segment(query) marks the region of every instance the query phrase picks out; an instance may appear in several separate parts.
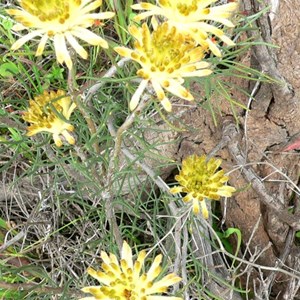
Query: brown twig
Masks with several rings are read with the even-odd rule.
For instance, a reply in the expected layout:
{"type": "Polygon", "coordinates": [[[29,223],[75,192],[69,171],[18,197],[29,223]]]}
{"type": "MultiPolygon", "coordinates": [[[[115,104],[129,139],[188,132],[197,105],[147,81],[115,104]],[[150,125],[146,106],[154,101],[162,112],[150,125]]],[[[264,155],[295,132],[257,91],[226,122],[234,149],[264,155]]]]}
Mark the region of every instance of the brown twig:
{"type": "MultiPolygon", "coordinates": [[[[122,68],[127,61],[129,61],[131,60],[127,58],[123,58],[115,65],[117,66],[113,66],[103,75],[102,79],[113,77],[117,71],[118,68],[122,68]]],[[[105,83],[105,81],[101,81],[95,84],[90,87],[86,96],[85,97],[85,101],[89,103],[92,98],[97,92],[105,83]]]]}

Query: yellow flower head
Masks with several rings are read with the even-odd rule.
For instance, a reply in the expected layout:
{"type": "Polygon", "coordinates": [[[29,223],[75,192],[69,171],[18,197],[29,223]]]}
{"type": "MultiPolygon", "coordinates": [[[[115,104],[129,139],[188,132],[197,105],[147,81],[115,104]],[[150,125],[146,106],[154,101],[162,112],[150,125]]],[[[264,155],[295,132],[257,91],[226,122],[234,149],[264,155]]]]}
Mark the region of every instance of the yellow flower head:
{"type": "Polygon", "coordinates": [[[179,32],[176,28],[166,23],[159,25],[153,22],[154,31],[151,33],[145,22],[140,29],[135,26],[129,26],[129,31],[136,40],[134,43],[134,51],[124,47],[116,47],[115,51],[121,55],[132,59],[138,62],[142,67],[136,74],[143,78],[137,90],[133,96],[130,103],[130,109],[134,110],[138,104],[141,95],[150,80],[158,99],[162,104],[166,111],[171,111],[172,106],[165,94],[164,89],[180,98],[190,100],[194,99],[188,90],[182,86],[185,77],[200,76],[205,76],[213,73],[209,68],[209,63],[201,61],[204,56],[204,51],[203,47],[195,47],[195,43],[187,42],[183,34],[179,32]]]}
{"type": "Polygon", "coordinates": [[[142,2],[138,4],[132,5],[132,8],[138,10],[148,10],[135,17],[134,20],[138,21],[150,16],[158,15],[165,17],[168,22],[186,35],[194,39],[196,42],[205,47],[209,47],[212,52],[217,56],[221,57],[221,52],[214,42],[214,40],[211,35],[216,36],[228,45],[234,45],[233,41],[225,35],[223,31],[215,26],[209,23],[211,21],[230,27],[234,27],[234,24],[229,19],[233,13],[238,7],[238,2],[231,2],[227,4],[209,7],[209,6],[218,0],[159,0],[157,5],[149,4],[151,3],[142,2]]]}
{"type": "Polygon", "coordinates": [[[18,0],[22,9],[8,9],[7,12],[15,18],[18,23],[12,29],[18,31],[26,29],[35,29],[15,42],[12,46],[13,51],[20,48],[23,44],[37,36],[42,36],[36,52],[36,57],[43,53],[46,43],[49,38],[53,38],[57,61],[62,64],[64,61],[68,68],[72,69],[72,61],[67,47],[66,40],[82,58],[86,59],[88,54],[78,42],[76,37],[92,45],[99,45],[104,48],[108,48],[107,42],[102,38],[87,29],[89,27],[93,25],[95,20],[112,18],[115,14],[111,12],[99,13],[90,13],[102,5],[102,0],[37,0],[18,0]]]}
{"type": "Polygon", "coordinates": [[[123,244],[120,263],[114,253],[109,255],[105,252],[101,251],[101,257],[103,261],[102,266],[102,271],[97,271],[91,268],[86,271],[103,285],[99,286],[84,287],[82,291],[93,295],[93,297],[86,297],[79,300],[156,300],[160,299],[173,300],[182,300],[182,298],[157,295],[166,292],[169,286],[178,282],[182,279],[174,274],[169,274],[157,281],[154,280],[160,275],[161,271],[160,264],[162,260],[162,255],[158,255],[155,259],[148,272],[140,274],[143,268],[146,255],[145,251],[139,252],[137,260],[133,263],[132,251],[128,244],[124,240],[123,244]]]}
{"type": "Polygon", "coordinates": [[[221,196],[227,197],[231,197],[233,192],[235,192],[235,188],[230,186],[224,185],[229,179],[229,177],[225,175],[223,170],[217,171],[221,164],[221,159],[212,158],[208,161],[206,161],[206,156],[191,155],[182,161],[182,168],[179,174],[175,176],[175,178],[181,186],[174,187],[169,190],[173,194],[183,192],[188,194],[182,199],[186,202],[193,200],[193,210],[195,214],[199,214],[199,202],[200,202],[204,218],[208,218],[208,211],[204,199],[219,200],[221,196]]]}
{"type": "Polygon", "coordinates": [[[34,135],[40,132],[48,132],[52,134],[55,143],[59,148],[63,144],[62,140],[60,136],[61,135],[66,139],[69,144],[75,144],[75,140],[73,136],[68,131],[73,132],[74,127],[65,120],[70,120],[70,117],[76,106],[75,103],[72,103],[70,97],[66,96],[64,91],[59,90],[56,92],[52,91],[48,92],[46,91],[41,95],[35,97],[34,100],[30,100],[30,106],[27,112],[24,112],[23,119],[32,124],[27,128],[28,132],[27,135],[30,136],[34,135]],[[61,119],[60,114],[62,117],[61,119]]]}

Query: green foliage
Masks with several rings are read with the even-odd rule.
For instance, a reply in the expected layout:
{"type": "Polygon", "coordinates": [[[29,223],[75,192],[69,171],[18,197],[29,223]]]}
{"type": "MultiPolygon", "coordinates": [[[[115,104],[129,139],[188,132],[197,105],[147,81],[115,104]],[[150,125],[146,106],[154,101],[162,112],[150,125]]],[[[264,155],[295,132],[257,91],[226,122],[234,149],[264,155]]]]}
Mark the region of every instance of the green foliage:
{"type": "Polygon", "coordinates": [[[0,65],[0,76],[3,77],[10,77],[14,75],[18,74],[19,70],[17,66],[17,65],[12,62],[5,62],[0,65]]]}
{"type": "MultiPolygon", "coordinates": [[[[238,256],[238,252],[239,253],[242,241],[242,236],[241,231],[237,228],[229,228],[224,232],[216,231],[216,233],[222,242],[222,243],[227,251],[232,254],[236,256],[238,256]],[[237,236],[236,237],[237,242],[236,246],[236,250],[234,251],[232,244],[231,245],[229,238],[233,235],[237,236]]],[[[235,261],[233,258],[232,266],[234,265],[235,261]]]]}

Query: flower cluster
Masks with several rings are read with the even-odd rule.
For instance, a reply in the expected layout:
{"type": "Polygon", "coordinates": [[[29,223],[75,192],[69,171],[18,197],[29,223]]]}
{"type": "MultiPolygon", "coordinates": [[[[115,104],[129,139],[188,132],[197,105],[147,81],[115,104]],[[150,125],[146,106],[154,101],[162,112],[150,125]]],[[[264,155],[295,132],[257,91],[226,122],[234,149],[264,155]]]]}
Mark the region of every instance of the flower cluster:
{"type": "MultiPolygon", "coordinates": [[[[214,5],[218,0],[158,0],[156,5],[144,2],[132,5],[132,9],[145,11],[135,17],[136,22],[151,16],[151,27],[144,23],[140,26],[132,25],[127,29],[134,39],[133,50],[122,46],[113,48],[120,55],[131,59],[141,65],[136,74],[142,79],[129,104],[130,110],[135,110],[146,87],[151,85],[159,102],[167,112],[171,112],[172,105],[166,91],[189,102],[195,98],[183,84],[186,78],[209,76],[213,72],[211,64],[204,60],[209,52],[221,58],[222,53],[218,44],[219,40],[231,47],[235,43],[225,34],[224,27],[233,28],[234,24],[229,20],[238,7],[236,0],[222,5],[214,5]]],[[[79,56],[85,60],[89,54],[79,43],[78,38],[92,45],[108,48],[107,41],[89,29],[96,22],[111,18],[116,14],[112,12],[98,12],[103,0],[18,0],[19,7],[5,10],[18,22],[12,29],[16,31],[28,30],[29,32],[12,44],[11,50],[17,50],[32,38],[41,37],[36,52],[36,56],[42,55],[48,41],[52,40],[57,61],[61,64],[65,64],[70,71],[73,67],[73,62],[68,46],[72,47],[79,56]]],[[[173,273],[158,279],[162,272],[162,255],[156,256],[149,269],[145,272],[146,251],[139,252],[134,262],[131,247],[124,241],[120,260],[112,253],[101,252],[102,263],[100,272],[90,268],[86,272],[99,281],[100,285],[85,287],[81,290],[92,295],[81,300],[182,300],[176,296],[165,296],[169,287],[182,279],[173,273]]],[[[209,160],[204,156],[193,155],[183,160],[181,172],[175,177],[180,185],[170,189],[171,193],[185,193],[184,202],[193,201],[193,213],[199,213],[201,207],[203,216],[208,219],[208,211],[205,203],[206,199],[219,200],[221,196],[229,197],[235,192],[235,188],[226,185],[228,178],[220,168],[221,160],[213,158],[209,160]]],[[[26,135],[31,136],[41,132],[50,132],[57,147],[62,146],[65,139],[71,145],[76,144],[72,133],[75,127],[68,122],[76,106],[63,90],[45,92],[29,101],[29,107],[22,117],[29,124],[26,135]]]]}
{"type": "Polygon", "coordinates": [[[37,56],[41,55],[49,38],[53,39],[57,61],[61,64],[65,62],[68,68],[71,69],[73,64],[66,44],[66,40],[82,58],[86,59],[88,54],[78,42],[76,37],[92,45],[99,45],[104,48],[108,48],[108,44],[104,39],[87,29],[94,24],[94,20],[113,18],[114,13],[110,12],[100,13],[89,13],[101,6],[102,0],[91,1],[93,0],[34,0],[19,0],[21,9],[8,9],[7,12],[14,17],[18,23],[12,29],[18,31],[31,29],[35,29],[16,41],[12,46],[13,51],[20,48],[23,44],[37,36],[42,36],[36,52],[37,56]]]}
{"type": "Polygon", "coordinates": [[[82,291],[93,295],[93,297],[82,298],[81,300],[110,300],[114,299],[123,300],[155,300],[159,299],[164,300],[182,300],[182,298],[169,296],[158,295],[167,291],[168,287],[182,280],[181,278],[172,273],[165,276],[159,280],[155,280],[162,272],[160,265],[162,260],[162,255],[158,255],[154,260],[150,268],[147,273],[141,273],[142,269],[143,269],[146,256],[146,251],[140,251],[135,262],[133,260],[132,251],[128,244],[124,241],[123,244],[120,263],[114,254],[110,253],[109,255],[105,252],[101,251],[101,257],[103,261],[102,266],[102,271],[97,271],[91,268],[87,270],[88,274],[98,280],[103,286],[98,286],[84,287],[82,291]]]}
{"type": "Polygon", "coordinates": [[[179,174],[174,178],[178,181],[179,185],[170,189],[170,193],[174,194],[182,192],[188,194],[182,199],[186,202],[193,201],[193,210],[195,214],[198,214],[200,210],[199,203],[200,203],[204,218],[208,218],[208,211],[206,206],[205,199],[215,200],[219,200],[221,196],[230,198],[235,191],[235,188],[230,186],[225,185],[229,179],[229,177],[225,175],[223,170],[217,171],[222,163],[221,159],[211,158],[208,162],[205,155],[202,156],[192,155],[183,160],[182,164],[182,168],[179,174]]]}
{"type": "Polygon", "coordinates": [[[139,29],[135,26],[130,26],[129,31],[135,39],[133,51],[122,46],[114,49],[121,55],[130,58],[138,62],[142,68],[138,70],[137,75],[143,79],[130,101],[130,109],[133,110],[137,107],[141,95],[150,81],[158,99],[161,103],[166,111],[170,112],[172,108],[171,103],[164,93],[164,89],[180,98],[190,101],[194,99],[188,90],[181,85],[184,83],[184,77],[189,77],[206,76],[213,73],[208,63],[202,61],[206,52],[210,50],[213,54],[220,57],[221,52],[215,41],[215,36],[223,42],[231,46],[235,44],[220,28],[215,26],[213,22],[229,27],[234,27],[234,25],[229,19],[238,6],[238,2],[233,2],[223,5],[208,7],[217,0],[160,0],[157,5],[143,2],[131,6],[135,10],[147,10],[134,18],[137,22],[150,16],[161,16],[165,18],[164,22],[159,25],[155,17],[151,21],[153,29],[152,33],[145,22],[139,29]]]}
{"type": "Polygon", "coordinates": [[[134,44],[134,51],[124,47],[118,47],[114,49],[121,55],[132,59],[138,62],[143,67],[136,72],[142,79],[139,87],[133,96],[130,103],[130,109],[134,110],[138,104],[140,97],[148,82],[151,82],[158,99],[161,103],[166,111],[171,111],[172,106],[169,100],[166,96],[163,90],[164,89],[177,96],[186,100],[193,100],[194,98],[187,89],[182,86],[184,77],[205,76],[212,73],[207,62],[201,61],[204,56],[204,52],[203,47],[195,47],[194,43],[185,42],[185,36],[174,27],[166,23],[160,25],[154,24],[154,30],[152,33],[145,22],[140,29],[135,26],[129,27],[129,31],[136,40],[134,44]]]}
{"type": "Polygon", "coordinates": [[[132,8],[138,10],[145,10],[147,11],[134,17],[137,22],[150,16],[162,16],[174,27],[187,37],[190,37],[205,48],[209,48],[213,53],[215,55],[220,57],[221,53],[214,41],[214,36],[218,38],[228,45],[234,45],[233,41],[225,35],[224,31],[211,23],[211,21],[224,25],[231,28],[235,26],[229,19],[238,7],[238,1],[231,2],[227,4],[209,7],[218,0],[159,0],[157,6],[149,3],[143,2],[133,5],[132,8]]]}
{"type": "Polygon", "coordinates": [[[69,96],[66,96],[64,91],[58,90],[57,92],[51,91],[50,92],[46,91],[41,95],[37,96],[32,100],[29,101],[30,106],[28,110],[23,114],[23,119],[32,124],[28,127],[28,131],[27,135],[30,136],[34,135],[40,132],[48,132],[52,134],[55,143],[59,148],[63,143],[61,137],[62,135],[69,144],[75,144],[75,138],[68,132],[72,132],[74,129],[73,125],[67,122],[69,120],[72,113],[76,107],[75,103],[72,102],[69,96]]]}
{"type": "MultiPolygon", "coordinates": [[[[134,110],[138,105],[141,95],[150,82],[157,97],[167,112],[171,112],[172,106],[164,90],[169,92],[180,98],[190,101],[195,99],[191,93],[183,86],[184,78],[206,76],[212,73],[211,65],[203,60],[206,52],[210,50],[217,56],[221,56],[221,52],[215,41],[215,36],[228,45],[234,45],[233,41],[216,24],[229,27],[235,27],[229,19],[238,6],[236,1],[221,5],[213,5],[217,0],[160,0],[157,5],[144,2],[132,5],[133,10],[147,10],[136,16],[135,20],[139,21],[153,15],[152,22],[152,32],[145,22],[141,27],[130,26],[129,31],[135,40],[133,50],[123,47],[116,47],[115,51],[122,55],[138,62],[142,66],[136,73],[142,80],[130,102],[130,109],[134,110]],[[165,22],[159,24],[154,16],[160,16],[165,18],[165,22]]],[[[15,18],[18,23],[12,29],[17,31],[34,29],[11,45],[13,50],[20,48],[23,44],[37,36],[42,36],[36,52],[37,56],[42,54],[48,39],[53,39],[57,62],[66,64],[70,70],[73,65],[71,56],[67,47],[67,42],[82,58],[86,59],[88,55],[87,51],[77,42],[78,38],[92,45],[99,45],[104,48],[108,48],[108,44],[105,40],[88,29],[97,21],[114,17],[114,12],[92,13],[102,5],[102,0],[34,0],[19,0],[20,8],[7,10],[7,12],[15,18]]]]}

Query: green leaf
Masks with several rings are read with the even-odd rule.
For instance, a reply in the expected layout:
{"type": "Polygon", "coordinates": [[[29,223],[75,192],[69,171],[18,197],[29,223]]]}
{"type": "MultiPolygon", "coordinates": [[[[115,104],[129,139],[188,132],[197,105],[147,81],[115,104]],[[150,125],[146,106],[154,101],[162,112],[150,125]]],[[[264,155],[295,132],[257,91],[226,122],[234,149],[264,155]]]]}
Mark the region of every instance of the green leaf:
{"type": "MultiPolygon", "coordinates": [[[[237,246],[235,254],[235,256],[237,256],[240,249],[242,239],[242,235],[240,230],[237,228],[228,228],[224,233],[224,238],[229,238],[232,234],[236,234],[237,236],[237,246]]],[[[234,264],[235,260],[234,259],[232,264],[234,264]]]]}
{"type": "Polygon", "coordinates": [[[19,73],[19,69],[18,68],[14,63],[10,62],[7,62],[0,65],[0,76],[5,77],[12,77],[14,75],[19,73]]]}
{"type": "Polygon", "coordinates": [[[6,221],[4,219],[0,218],[0,228],[7,229],[8,229],[8,227],[6,221]]]}

